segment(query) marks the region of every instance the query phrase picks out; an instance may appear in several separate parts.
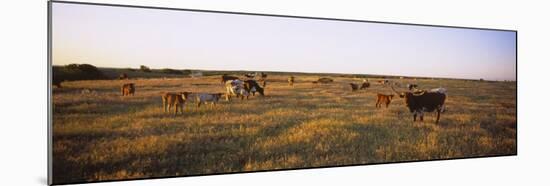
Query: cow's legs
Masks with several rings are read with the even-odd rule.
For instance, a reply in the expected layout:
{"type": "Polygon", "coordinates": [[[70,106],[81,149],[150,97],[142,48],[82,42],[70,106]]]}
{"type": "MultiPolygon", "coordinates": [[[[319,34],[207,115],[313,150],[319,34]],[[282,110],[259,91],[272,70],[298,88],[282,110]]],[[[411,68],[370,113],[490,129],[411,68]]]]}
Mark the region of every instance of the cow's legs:
{"type": "Polygon", "coordinates": [[[436,124],[438,124],[440,117],[441,110],[437,110],[437,113],[436,124]]]}
{"type": "Polygon", "coordinates": [[[419,114],[420,118],[420,121],[423,121],[424,115],[423,111],[422,110],[419,114]]]}
{"type": "Polygon", "coordinates": [[[416,121],[417,114],[415,110],[413,113],[413,122],[417,122],[416,121]]]}
{"type": "Polygon", "coordinates": [[[163,106],[162,104],[164,112],[166,112],[166,102],[163,98],[163,106]]]}

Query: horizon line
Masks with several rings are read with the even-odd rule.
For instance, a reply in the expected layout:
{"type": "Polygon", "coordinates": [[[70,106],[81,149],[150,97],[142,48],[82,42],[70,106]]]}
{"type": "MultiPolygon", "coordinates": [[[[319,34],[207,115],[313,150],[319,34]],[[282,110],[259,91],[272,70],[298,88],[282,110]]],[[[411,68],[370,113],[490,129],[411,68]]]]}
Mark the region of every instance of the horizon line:
{"type": "MultiPolygon", "coordinates": [[[[202,71],[216,71],[220,72],[225,71],[232,71],[255,72],[264,72],[285,73],[289,73],[312,74],[323,74],[346,75],[353,75],[376,76],[385,76],[397,78],[410,78],[433,79],[437,79],[460,80],[478,80],[482,79],[484,81],[515,82],[517,81],[517,70],[516,73],[515,80],[502,79],[498,80],[496,79],[474,78],[476,79],[471,78],[449,77],[424,76],[399,75],[377,74],[368,74],[352,73],[330,72],[310,72],[288,71],[266,70],[256,70],[234,69],[227,69],[223,70],[217,69],[193,69],[191,68],[187,69],[169,68],[165,67],[161,68],[151,68],[146,65],[142,65],[147,67],[152,70],[161,70],[165,69],[178,70],[183,71],[181,70],[202,71]]],[[[139,67],[135,68],[129,67],[114,67],[98,66],[88,63],[70,63],[63,65],[56,65],[52,64],[52,68],[56,66],[61,67],[71,64],[87,64],[95,66],[96,68],[111,69],[118,69],[122,70],[127,69],[135,69],[139,71],[140,69],[139,67]]]]}

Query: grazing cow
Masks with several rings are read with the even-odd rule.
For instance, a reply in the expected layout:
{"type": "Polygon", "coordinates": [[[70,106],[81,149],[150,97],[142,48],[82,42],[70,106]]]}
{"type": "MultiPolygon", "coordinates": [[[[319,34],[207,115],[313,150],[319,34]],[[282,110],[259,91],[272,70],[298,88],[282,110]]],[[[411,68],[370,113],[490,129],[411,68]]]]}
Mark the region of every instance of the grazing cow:
{"type": "Polygon", "coordinates": [[[264,88],[260,87],[258,83],[254,80],[245,80],[244,83],[244,88],[248,93],[252,93],[254,97],[255,96],[255,92],[260,92],[258,93],[262,96],[264,96],[264,88]]]}
{"type": "Polygon", "coordinates": [[[123,73],[119,75],[119,80],[128,79],[128,75],[125,73],[123,73]]]}
{"type": "Polygon", "coordinates": [[[436,125],[439,121],[440,117],[440,113],[443,111],[446,98],[446,93],[427,91],[421,91],[420,93],[406,92],[399,93],[391,86],[392,90],[398,94],[401,98],[405,98],[405,102],[407,107],[409,111],[413,113],[413,121],[415,121],[418,114],[420,117],[420,121],[423,121],[424,112],[430,112],[437,111],[436,125]]]}
{"type": "Polygon", "coordinates": [[[392,100],[394,96],[393,94],[391,95],[387,95],[378,93],[377,96],[376,108],[381,108],[381,105],[384,104],[385,104],[385,105],[387,109],[392,100]]]}
{"type": "Polygon", "coordinates": [[[221,83],[223,84],[227,82],[227,81],[239,79],[238,77],[232,76],[225,74],[223,74],[221,78],[221,83]]]}
{"type": "Polygon", "coordinates": [[[407,84],[407,88],[410,90],[417,89],[418,87],[418,85],[416,84],[407,84]]]}
{"type": "Polygon", "coordinates": [[[175,93],[173,92],[170,92],[166,93],[162,93],[162,97],[163,107],[165,113],[170,111],[173,105],[175,108],[174,115],[177,115],[179,109],[183,115],[183,111],[184,105],[186,101],[189,97],[190,92],[179,92],[175,93]]]}
{"type": "Polygon", "coordinates": [[[261,72],[260,75],[261,75],[261,79],[265,79],[263,80],[267,79],[267,74],[263,72],[261,72]]]}
{"type": "Polygon", "coordinates": [[[293,86],[295,79],[295,77],[294,76],[290,76],[290,78],[289,76],[287,80],[289,85],[292,86],[293,86]]]}
{"type": "Polygon", "coordinates": [[[128,84],[123,84],[121,88],[122,97],[123,96],[125,96],[134,95],[135,91],[135,87],[134,83],[126,83],[128,84]]]}
{"type": "Polygon", "coordinates": [[[210,103],[215,106],[221,97],[223,93],[213,93],[215,94],[207,93],[197,93],[195,96],[197,104],[197,108],[199,108],[203,103],[205,104],[210,103]]]}
{"type": "Polygon", "coordinates": [[[242,100],[246,97],[248,100],[249,92],[245,89],[244,85],[244,82],[238,79],[234,79],[236,80],[231,80],[226,82],[225,84],[226,88],[226,100],[229,101],[231,97],[232,96],[241,97],[241,101],[242,100]]]}
{"type": "Polygon", "coordinates": [[[360,89],[365,89],[369,87],[370,87],[370,83],[369,82],[365,82],[361,84],[363,85],[360,86],[360,89]]]}
{"type": "Polygon", "coordinates": [[[353,83],[349,83],[352,89],[352,91],[355,91],[359,89],[359,85],[353,83]]]}

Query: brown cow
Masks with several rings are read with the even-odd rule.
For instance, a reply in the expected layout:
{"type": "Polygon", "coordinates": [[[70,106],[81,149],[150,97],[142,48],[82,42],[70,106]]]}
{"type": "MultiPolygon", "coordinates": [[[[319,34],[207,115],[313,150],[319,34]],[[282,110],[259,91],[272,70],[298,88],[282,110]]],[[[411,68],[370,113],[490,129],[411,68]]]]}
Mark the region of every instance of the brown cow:
{"type": "Polygon", "coordinates": [[[355,91],[359,89],[359,85],[353,83],[349,83],[352,89],[352,91],[355,91]]]}
{"type": "Polygon", "coordinates": [[[121,88],[122,97],[123,96],[125,96],[134,95],[135,91],[135,87],[134,83],[126,83],[128,84],[123,84],[121,88]]]}
{"type": "Polygon", "coordinates": [[[254,97],[255,96],[255,92],[259,92],[261,96],[264,96],[264,88],[259,86],[259,84],[254,80],[245,80],[244,83],[244,88],[248,93],[252,93],[254,97]]]}
{"type": "Polygon", "coordinates": [[[394,96],[393,94],[391,95],[387,95],[378,93],[377,96],[376,108],[381,108],[381,105],[383,104],[387,105],[386,106],[387,109],[389,105],[394,96]]]}
{"type": "Polygon", "coordinates": [[[370,83],[369,82],[366,82],[362,83],[362,84],[360,88],[361,89],[365,89],[369,87],[370,87],[370,83]]]}
{"type": "Polygon", "coordinates": [[[293,86],[295,79],[295,77],[294,76],[290,76],[288,79],[288,82],[290,86],[293,86]]]}
{"type": "Polygon", "coordinates": [[[174,115],[177,115],[179,109],[183,115],[183,111],[184,105],[185,103],[188,98],[189,92],[179,92],[175,93],[173,92],[170,92],[166,93],[162,93],[162,97],[163,107],[165,113],[170,111],[173,105],[175,108],[174,115]]]}

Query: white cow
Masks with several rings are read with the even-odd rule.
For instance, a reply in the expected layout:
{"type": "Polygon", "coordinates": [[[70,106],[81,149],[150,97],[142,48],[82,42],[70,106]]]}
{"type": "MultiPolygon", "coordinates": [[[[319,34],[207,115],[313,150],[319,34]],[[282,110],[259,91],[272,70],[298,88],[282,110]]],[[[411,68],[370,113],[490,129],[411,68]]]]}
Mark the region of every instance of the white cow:
{"type": "Polygon", "coordinates": [[[201,104],[205,104],[210,103],[213,105],[217,105],[216,104],[220,98],[222,94],[223,93],[213,93],[215,94],[209,93],[196,93],[196,97],[197,107],[200,107],[201,104]]]}
{"type": "Polygon", "coordinates": [[[225,83],[226,89],[226,100],[229,101],[231,96],[241,97],[241,99],[244,99],[245,96],[248,100],[249,92],[245,90],[244,83],[244,82],[238,79],[235,80],[232,80],[228,81],[225,83]]]}

